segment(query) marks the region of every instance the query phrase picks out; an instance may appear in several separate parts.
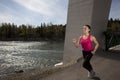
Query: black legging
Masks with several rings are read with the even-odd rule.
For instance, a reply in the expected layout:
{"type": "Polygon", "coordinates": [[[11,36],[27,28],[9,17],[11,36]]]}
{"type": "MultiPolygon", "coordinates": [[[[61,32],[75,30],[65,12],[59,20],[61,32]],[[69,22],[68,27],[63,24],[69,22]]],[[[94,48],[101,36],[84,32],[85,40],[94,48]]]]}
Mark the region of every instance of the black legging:
{"type": "Polygon", "coordinates": [[[91,52],[92,51],[82,51],[83,53],[84,62],[83,63],[83,67],[89,71],[89,73],[92,69],[93,71],[92,64],[91,66],[90,61],[93,55],[91,52]]]}

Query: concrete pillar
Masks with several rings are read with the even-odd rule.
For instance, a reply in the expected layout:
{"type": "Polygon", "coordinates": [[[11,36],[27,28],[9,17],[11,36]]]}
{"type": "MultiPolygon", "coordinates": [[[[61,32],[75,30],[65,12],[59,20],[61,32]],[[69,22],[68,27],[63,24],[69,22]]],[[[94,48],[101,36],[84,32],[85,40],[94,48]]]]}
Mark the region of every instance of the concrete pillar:
{"type": "Polygon", "coordinates": [[[111,1],[112,0],[69,0],[68,14],[67,19],[67,23],[65,39],[64,50],[63,60],[63,64],[72,64],[77,61],[76,60],[82,56],[81,48],[75,48],[72,42],[73,37],[74,38],[77,38],[77,40],[82,33],[82,26],[86,24],[87,24],[91,25],[92,29],[92,34],[96,37],[100,44],[100,48],[104,48],[105,44],[104,46],[104,38],[103,31],[105,31],[107,24],[110,8],[111,2],[111,1]]]}

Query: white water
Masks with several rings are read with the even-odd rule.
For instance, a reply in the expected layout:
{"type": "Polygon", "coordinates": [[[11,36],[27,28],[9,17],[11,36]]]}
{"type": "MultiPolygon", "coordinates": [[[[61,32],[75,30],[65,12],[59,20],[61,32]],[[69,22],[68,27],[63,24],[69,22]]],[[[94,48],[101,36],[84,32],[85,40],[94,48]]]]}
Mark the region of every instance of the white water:
{"type": "Polygon", "coordinates": [[[60,62],[61,62],[63,53],[63,42],[27,42],[11,41],[7,42],[3,41],[4,42],[0,42],[0,74],[7,74],[12,72],[16,70],[20,70],[23,69],[21,70],[33,69],[37,67],[43,68],[45,67],[52,66],[57,63],[60,62]]]}

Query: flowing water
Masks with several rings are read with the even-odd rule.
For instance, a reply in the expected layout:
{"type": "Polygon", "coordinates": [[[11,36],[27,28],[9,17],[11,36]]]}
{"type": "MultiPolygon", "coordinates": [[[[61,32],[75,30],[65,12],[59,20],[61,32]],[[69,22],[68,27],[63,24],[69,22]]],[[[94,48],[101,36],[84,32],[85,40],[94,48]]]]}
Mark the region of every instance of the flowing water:
{"type": "Polygon", "coordinates": [[[8,74],[15,70],[22,70],[33,69],[37,67],[44,68],[50,66],[52,66],[57,63],[62,61],[63,52],[63,48],[64,44],[63,42],[52,42],[48,41],[34,42],[30,42],[14,41],[1,41],[0,44],[0,75],[4,74],[8,74]]]}

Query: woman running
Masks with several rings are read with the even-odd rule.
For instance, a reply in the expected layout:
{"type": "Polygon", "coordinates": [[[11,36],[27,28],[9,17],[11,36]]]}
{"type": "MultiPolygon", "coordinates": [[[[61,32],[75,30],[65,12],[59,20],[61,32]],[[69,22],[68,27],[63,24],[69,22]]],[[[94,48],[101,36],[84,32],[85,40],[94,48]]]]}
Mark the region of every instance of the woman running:
{"type": "Polygon", "coordinates": [[[83,35],[79,37],[79,39],[78,40],[74,39],[72,41],[76,48],[77,46],[77,49],[80,45],[80,43],[82,47],[83,59],[84,57],[83,67],[88,70],[88,77],[93,78],[95,75],[95,73],[91,64],[90,65],[90,61],[92,57],[95,53],[98,48],[99,44],[95,37],[94,36],[90,34],[91,27],[89,25],[85,25],[84,27],[83,25],[83,35]],[[92,45],[92,41],[95,45],[95,46],[92,45]]]}

